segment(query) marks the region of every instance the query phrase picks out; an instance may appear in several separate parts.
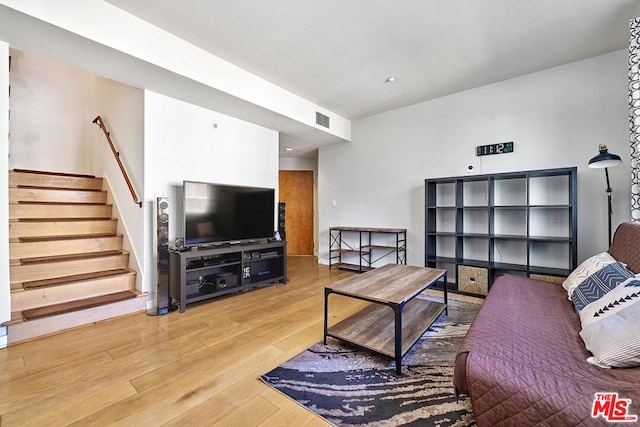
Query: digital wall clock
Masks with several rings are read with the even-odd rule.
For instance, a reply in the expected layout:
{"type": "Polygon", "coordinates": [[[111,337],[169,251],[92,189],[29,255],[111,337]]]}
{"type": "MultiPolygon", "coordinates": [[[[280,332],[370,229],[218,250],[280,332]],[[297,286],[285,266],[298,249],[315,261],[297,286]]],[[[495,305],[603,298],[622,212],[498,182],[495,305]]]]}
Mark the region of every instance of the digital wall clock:
{"type": "Polygon", "coordinates": [[[512,153],[514,150],[514,142],[503,142],[505,143],[500,143],[478,146],[476,148],[476,155],[480,156],[496,154],[512,153]]]}

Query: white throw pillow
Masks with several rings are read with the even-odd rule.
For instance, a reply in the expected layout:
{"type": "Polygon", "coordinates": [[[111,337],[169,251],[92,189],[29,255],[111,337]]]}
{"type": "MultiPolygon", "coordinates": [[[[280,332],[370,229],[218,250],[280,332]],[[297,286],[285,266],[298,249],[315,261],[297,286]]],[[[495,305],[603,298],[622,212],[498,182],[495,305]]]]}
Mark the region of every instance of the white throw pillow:
{"type": "Polygon", "coordinates": [[[568,299],[571,299],[574,289],[590,276],[604,267],[610,264],[617,262],[618,261],[607,252],[603,252],[593,256],[583,262],[569,275],[562,285],[568,294],[568,299]]]}
{"type": "Polygon", "coordinates": [[[586,360],[596,366],[605,367],[629,367],[640,366],[640,335],[638,331],[638,319],[640,319],[640,299],[628,305],[624,308],[609,316],[593,322],[584,327],[580,333],[586,348],[594,355],[586,360]]]}

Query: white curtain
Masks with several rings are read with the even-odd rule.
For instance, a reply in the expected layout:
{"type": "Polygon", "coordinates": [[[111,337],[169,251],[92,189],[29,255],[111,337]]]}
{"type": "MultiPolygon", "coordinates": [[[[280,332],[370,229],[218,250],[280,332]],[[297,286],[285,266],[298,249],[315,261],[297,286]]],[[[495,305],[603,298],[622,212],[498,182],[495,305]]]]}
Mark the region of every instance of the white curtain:
{"type": "Polygon", "coordinates": [[[630,132],[631,168],[631,218],[635,221],[640,221],[640,18],[636,18],[630,21],[629,65],[629,98],[630,132]]]}

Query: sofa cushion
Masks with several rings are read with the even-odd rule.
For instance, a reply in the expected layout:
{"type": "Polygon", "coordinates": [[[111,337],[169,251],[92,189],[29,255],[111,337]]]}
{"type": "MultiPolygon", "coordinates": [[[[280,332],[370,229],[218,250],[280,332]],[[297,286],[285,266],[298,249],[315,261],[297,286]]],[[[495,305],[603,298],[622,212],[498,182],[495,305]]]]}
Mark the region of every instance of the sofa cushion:
{"type": "Polygon", "coordinates": [[[596,366],[607,367],[629,367],[640,366],[640,335],[638,331],[638,319],[640,319],[640,299],[636,298],[634,302],[622,309],[611,315],[591,323],[584,327],[580,333],[586,347],[594,356],[586,360],[596,366]]]}
{"type": "Polygon", "coordinates": [[[561,286],[517,276],[503,275],[496,280],[458,351],[454,374],[456,390],[470,396],[478,426],[515,426],[528,425],[577,426],[606,425],[591,418],[594,394],[604,390],[618,392],[621,398],[631,399],[629,413],[640,414],[640,369],[601,369],[585,361],[591,356],[579,334],[581,328],[580,321],[571,302],[565,298],[566,292],[561,286]]]}
{"type": "Polygon", "coordinates": [[[576,287],[590,276],[605,266],[616,262],[616,259],[611,256],[608,252],[603,252],[593,256],[581,263],[567,278],[562,285],[568,294],[568,298],[570,299],[576,287]]]}
{"type": "Polygon", "coordinates": [[[636,273],[640,273],[640,250],[637,249],[640,244],[640,221],[635,222],[626,222],[619,225],[614,235],[613,242],[609,249],[609,253],[617,260],[626,264],[628,268],[636,273]]]}
{"type": "Polygon", "coordinates": [[[604,267],[591,275],[578,286],[571,295],[571,299],[574,305],[576,312],[579,313],[588,304],[600,298],[626,280],[634,276],[633,272],[629,271],[621,262],[615,262],[604,267]]]}

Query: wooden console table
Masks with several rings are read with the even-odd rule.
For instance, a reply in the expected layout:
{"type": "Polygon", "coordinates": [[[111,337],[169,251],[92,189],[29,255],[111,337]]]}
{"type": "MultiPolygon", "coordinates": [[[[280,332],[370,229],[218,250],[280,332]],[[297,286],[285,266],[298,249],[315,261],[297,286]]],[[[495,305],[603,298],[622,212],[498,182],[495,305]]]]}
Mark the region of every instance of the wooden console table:
{"type": "Polygon", "coordinates": [[[444,310],[447,315],[447,270],[402,265],[388,264],[380,268],[341,280],[329,287],[325,287],[324,316],[324,344],[329,336],[348,342],[394,359],[397,375],[401,375],[401,361],[404,356],[444,310]],[[328,327],[328,315],[329,297],[332,293],[374,303],[333,326],[328,327]],[[442,278],[444,282],[444,304],[415,297],[442,278]],[[387,306],[394,310],[392,319],[387,306]]]}

